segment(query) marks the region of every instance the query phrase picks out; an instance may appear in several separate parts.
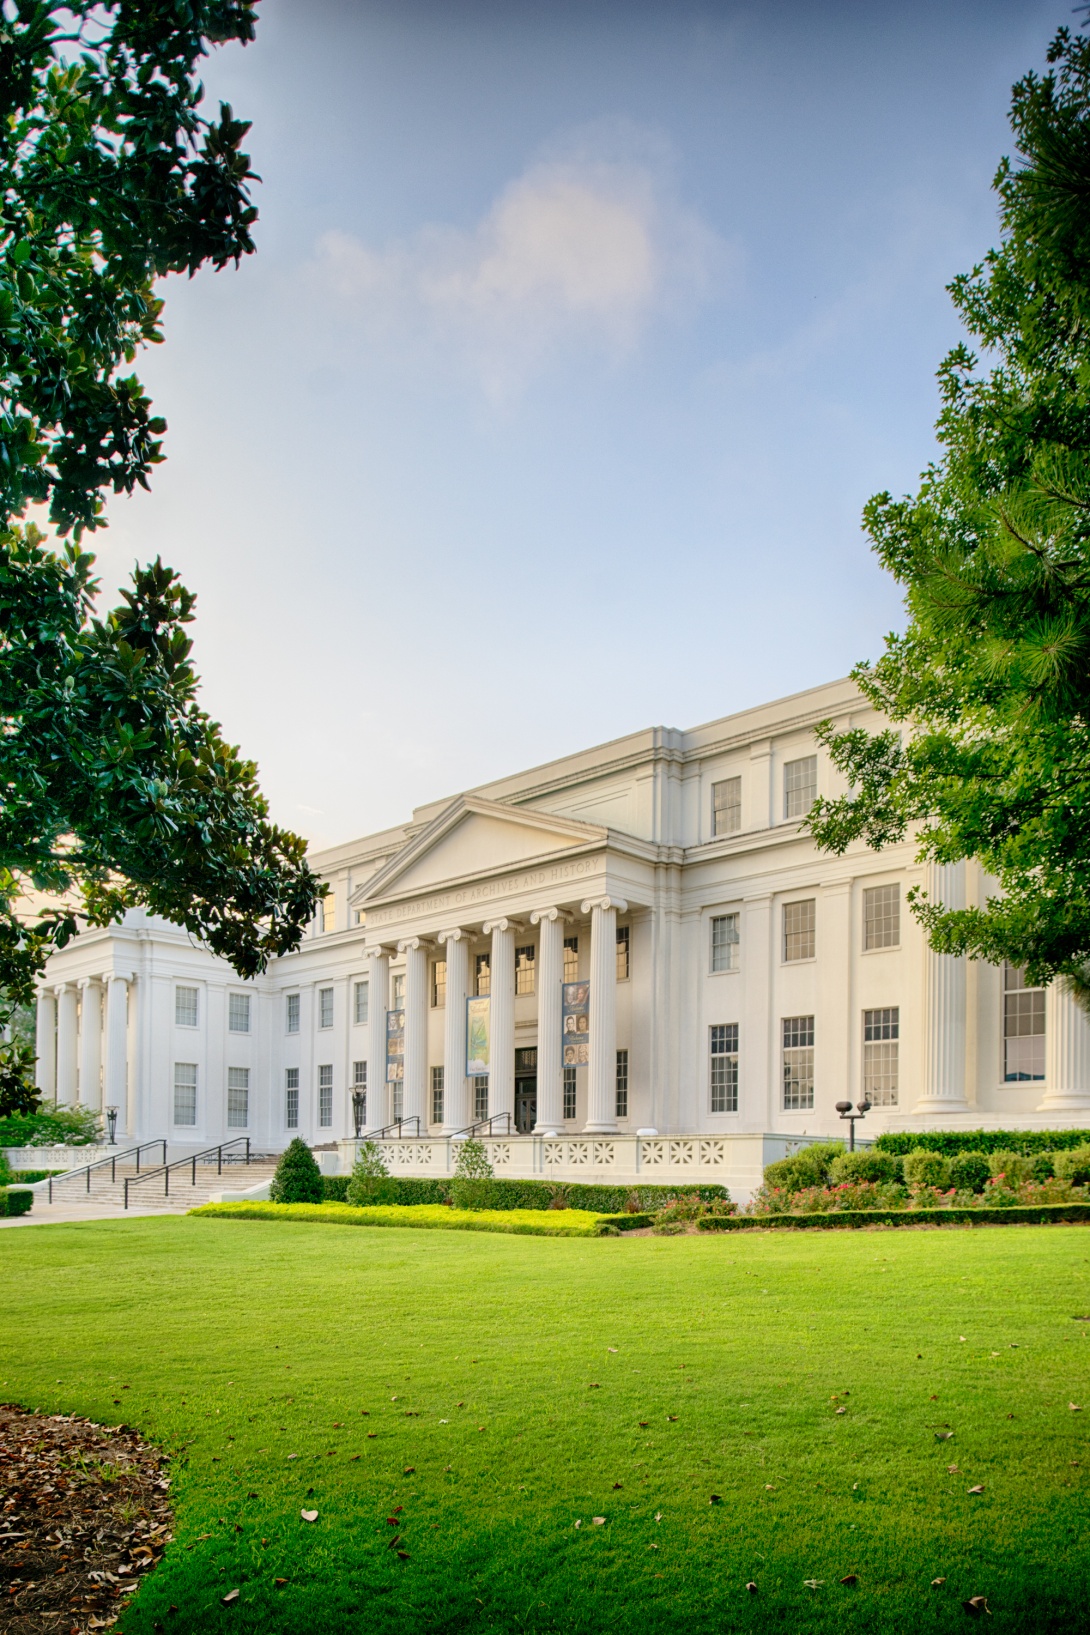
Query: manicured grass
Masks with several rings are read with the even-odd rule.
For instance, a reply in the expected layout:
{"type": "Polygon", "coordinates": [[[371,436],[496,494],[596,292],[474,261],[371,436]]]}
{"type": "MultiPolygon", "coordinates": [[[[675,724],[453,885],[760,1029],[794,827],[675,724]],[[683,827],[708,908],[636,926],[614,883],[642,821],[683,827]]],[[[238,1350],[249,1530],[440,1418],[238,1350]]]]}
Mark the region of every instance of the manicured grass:
{"type": "Polygon", "coordinates": [[[720,1631],[939,1632],[968,1622],[961,1601],[986,1594],[992,1632],[1074,1630],[1087,1624],[1086,1522],[1090,1511],[1090,1340],[1090,1242],[1085,1226],[580,1240],[181,1218],[14,1228],[0,1235],[3,1398],[137,1425],[176,1452],[177,1539],[120,1624],[126,1635],[168,1631],[354,1632],[559,1631],[590,1635],[719,1635],[720,1631]],[[224,1609],[219,1597],[238,1585],[240,1602],[224,1609]]]}
{"type": "MultiPolygon", "coordinates": [[[[446,1205],[387,1205],[351,1206],[343,1203],[289,1204],[238,1201],[204,1205],[190,1212],[195,1215],[252,1220],[308,1221],[361,1226],[397,1226],[433,1230],[456,1230],[564,1237],[595,1237],[602,1225],[619,1218],[581,1210],[459,1210],[446,1205]]],[[[646,1225],[651,1217],[629,1217],[638,1226],[646,1225]]],[[[630,1224],[622,1218],[619,1225],[630,1224]]]]}

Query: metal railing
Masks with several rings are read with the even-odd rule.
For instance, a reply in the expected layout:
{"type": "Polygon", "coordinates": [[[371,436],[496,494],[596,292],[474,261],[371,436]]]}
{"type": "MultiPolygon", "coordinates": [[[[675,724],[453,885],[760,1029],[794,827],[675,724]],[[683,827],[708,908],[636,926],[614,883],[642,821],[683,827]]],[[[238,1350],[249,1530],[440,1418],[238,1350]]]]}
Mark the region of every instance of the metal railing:
{"type": "Polygon", "coordinates": [[[153,1148],[161,1148],[161,1163],[165,1163],[167,1155],[167,1140],[158,1138],[69,1171],[57,1176],[49,1178],[48,1193],[49,1202],[53,1202],[53,1193],[54,1181],[59,1185],[82,1174],[86,1176],[86,1193],[90,1193],[90,1179],[92,1172],[109,1164],[111,1168],[111,1183],[116,1180],[116,1163],[135,1157],[135,1165],[138,1176],[140,1172],[140,1155],[145,1150],[153,1148]]]}
{"type": "Polygon", "coordinates": [[[126,1177],[124,1183],[124,1208],[128,1209],[130,1188],[162,1176],[164,1181],[164,1196],[169,1196],[171,1172],[189,1166],[191,1170],[191,1184],[196,1186],[196,1170],[198,1162],[211,1159],[214,1154],[217,1164],[217,1174],[222,1174],[225,1153],[229,1153],[228,1163],[243,1162],[248,1166],[251,1160],[250,1137],[239,1137],[168,1164],[164,1162],[161,1166],[134,1177],[126,1177]],[[244,1147],[244,1155],[232,1152],[239,1147],[244,1147]]]}
{"type": "Polygon", "coordinates": [[[485,1119],[477,1120],[465,1127],[454,1132],[446,1138],[452,1141],[463,1137],[472,1138],[482,1131],[490,1135],[496,1133],[492,1127],[500,1121],[506,1121],[501,1134],[512,1135],[512,1116],[510,1112],[504,1111],[485,1119]]]}
{"type": "Polygon", "coordinates": [[[397,1131],[397,1138],[401,1138],[404,1132],[403,1127],[407,1125],[415,1126],[414,1134],[421,1136],[420,1121],[418,1114],[406,1117],[398,1119],[377,1131],[365,1132],[361,1139],[368,1140],[377,1140],[386,1138],[393,1131],[397,1131]]]}

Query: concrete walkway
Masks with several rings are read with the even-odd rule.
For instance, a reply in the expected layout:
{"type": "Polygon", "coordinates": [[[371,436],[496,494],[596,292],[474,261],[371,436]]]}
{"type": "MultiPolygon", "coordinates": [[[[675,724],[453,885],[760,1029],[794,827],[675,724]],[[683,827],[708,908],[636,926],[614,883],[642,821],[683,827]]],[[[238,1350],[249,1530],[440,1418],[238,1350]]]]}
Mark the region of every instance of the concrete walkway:
{"type": "Polygon", "coordinates": [[[105,1220],[121,1221],[138,1217],[161,1216],[173,1213],[162,1209],[131,1207],[126,1211],[116,1203],[98,1201],[92,1198],[85,1201],[58,1202],[51,1204],[36,1199],[31,1211],[27,1214],[12,1218],[0,1217],[0,1228],[105,1220]]]}

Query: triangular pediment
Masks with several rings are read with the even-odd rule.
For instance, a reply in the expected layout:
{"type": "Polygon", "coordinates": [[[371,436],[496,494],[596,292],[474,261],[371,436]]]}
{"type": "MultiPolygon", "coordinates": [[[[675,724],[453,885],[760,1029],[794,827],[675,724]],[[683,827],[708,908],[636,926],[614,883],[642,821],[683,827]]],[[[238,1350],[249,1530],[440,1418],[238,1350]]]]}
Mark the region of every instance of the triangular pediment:
{"type": "Polygon", "coordinates": [[[597,825],[470,797],[460,797],[442,812],[353,895],[352,905],[359,908],[393,897],[411,896],[462,880],[479,878],[492,872],[524,867],[536,861],[603,843],[609,831],[597,825]]]}

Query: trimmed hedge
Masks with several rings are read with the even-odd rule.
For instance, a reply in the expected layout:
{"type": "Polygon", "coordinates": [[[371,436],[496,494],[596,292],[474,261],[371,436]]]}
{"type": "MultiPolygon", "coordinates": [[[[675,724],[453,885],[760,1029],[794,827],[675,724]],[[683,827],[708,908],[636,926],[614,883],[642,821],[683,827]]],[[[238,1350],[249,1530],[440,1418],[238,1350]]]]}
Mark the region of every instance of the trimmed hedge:
{"type": "Polygon", "coordinates": [[[242,1201],[199,1206],[188,1213],[196,1216],[248,1220],[296,1221],[359,1226],[391,1226],[441,1230],[487,1231],[518,1235],[541,1235],[555,1237],[593,1237],[634,1230],[652,1224],[650,1215],[605,1215],[584,1211],[519,1210],[485,1211],[455,1210],[444,1205],[404,1206],[352,1206],[345,1204],[279,1204],[242,1201]]]}
{"type": "Polygon", "coordinates": [[[15,1170],[11,1172],[13,1183],[30,1184],[59,1175],[64,1174],[65,1170],[53,1169],[41,1169],[39,1170],[15,1170]]]}
{"type": "Polygon", "coordinates": [[[919,1225],[967,1225],[1048,1224],[1054,1222],[1090,1222],[1090,1204],[1062,1204],[993,1208],[955,1208],[834,1212],[756,1216],[708,1216],[700,1218],[697,1223],[700,1230],[709,1232],[741,1229],[790,1228],[848,1229],[876,1225],[906,1226],[919,1225]]]}
{"type": "MultiPolygon", "coordinates": [[[[641,1212],[658,1207],[675,1198],[696,1195],[705,1203],[730,1197],[726,1188],[718,1184],[628,1187],[499,1178],[474,1180],[482,1198],[481,1207],[491,1210],[545,1210],[556,1207],[553,1199],[562,1198],[569,1209],[601,1213],[619,1214],[628,1210],[633,1199],[641,1212]]],[[[417,1179],[391,1176],[375,1178],[367,1207],[374,1205],[405,1205],[446,1204],[450,1201],[453,1178],[417,1179]]],[[[344,1201],[349,1176],[323,1176],[324,1201],[344,1201]]]]}
{"type": "Polygon", "coordinates": [[[887,1132],[878,1135],[874,1145],[878,1150],[903,1157],[913,1150],[922,1149],[941,1153],[947,1157],[970,1151],[989,1153],[1007,1151],[1029,1155],[1078,1147],[1090,1142],[1090,1130],[1038,1131],[978,1130],[961,1131],[887,1132]]]}
{"type": "Polygon", "coordinates": [[[322,1175],[323,1202],[338,1202],[342,1203],[346,1201],[346,1191],[350,1179],[350,1175],[338,1175],[332,1176],[322,1175]]]}
{"type": "Polygon", "coordinates": [[[30,1212],[34,1196],[32,1192],[26,1189],[2,1188],[0,1192],[0,1216],[9,1217],[16,1217],[30,1212]]]}

